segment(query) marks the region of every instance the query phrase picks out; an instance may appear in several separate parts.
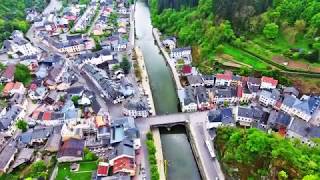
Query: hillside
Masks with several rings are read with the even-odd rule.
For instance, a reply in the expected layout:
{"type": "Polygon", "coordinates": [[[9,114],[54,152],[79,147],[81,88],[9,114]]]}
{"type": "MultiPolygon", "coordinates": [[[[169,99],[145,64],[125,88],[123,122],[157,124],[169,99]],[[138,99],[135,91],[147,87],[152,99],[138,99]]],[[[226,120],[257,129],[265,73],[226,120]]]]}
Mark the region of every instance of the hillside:
{"type": "Polygon", "coordinates": [[[26,32],[29,28],[29,24],[25,20],[26,15],[25,13],[25,9],[28,8],[34,7],[36,10],[41,11],[44,9],[47,4],[47,0],[0,0],[0,43],[1,43],[12,34],[10,33],[14,30],[20,30],[24,32],[26,32]]]}
{"type": "Polygon", "coordinates": [[[158,28],[166,35],[174,35],[178,37],[180,46],[187,45],[192,45],[194,50],[194,65],[198,67],[202,73],[211,74],[220,70],[212,67],[223,61],[230,61],[234,63],[247,64],[242,68],[249,68],[251,74],[262,74],[266,71],[274,70],[310,73],[312,77],[319,77],[320,73],[320,58],[319,54],[320,44],[319,32],[320,24],[320,3],[316,0],[263,0],[259,1],[251,0],[200,0],[197,6],[193,6],[177,9],[169,8],[162,10],[159,4],[164,0],[151,0],[151,9],[153,25],[158,28]]]}
{"type": "Polygon", "coordinates": [[[222,164],[223,168],[229,177],[244,179],[261,179],[262,177],[266,177],[266,179],[278,179],[283,180],[288,179],[292,179],[315,180],[320,178],[320,169],[318,168],[320,164],[320,147],[318,146],[313,148],[306,145],[302,144],[297,140],[291,140],[280,137],[275,134],[268,134],[257,129],[245,129],[224,127],[217,130],[217,136],[215,141],[216,149],[219,151],[218,156],[222,164]]]}

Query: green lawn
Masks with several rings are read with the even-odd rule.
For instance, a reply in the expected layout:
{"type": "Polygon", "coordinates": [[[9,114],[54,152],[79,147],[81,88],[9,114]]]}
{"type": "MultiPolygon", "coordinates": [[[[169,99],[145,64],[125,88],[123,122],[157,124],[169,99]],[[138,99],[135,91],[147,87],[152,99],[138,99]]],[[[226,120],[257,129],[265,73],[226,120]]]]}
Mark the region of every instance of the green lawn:
{"type": "Polygon", "coordinates": [[[233,56],[233,58],[237,61],[247,64],[253,67],[254,69],[261,70],[267,69],[268,64],[267,64],[258,58],[251,55],[241,50],[227,44],[224,44],[224,53],[229,55],[233,56]]]}
{"type": "Polygon", "coordinates": [[[70,169],[70,163],[62,163],[58,165],[58,173],[56,179],[59,180],[65,180],[65,177],[68,177],[73,180],[86,180],[91,179],[92,172],[96,170],[97,168],[97,161],[91,161],[89,162],[80,162],[80,166],[79,171],[75,172],[71,172],[70,169]]]}

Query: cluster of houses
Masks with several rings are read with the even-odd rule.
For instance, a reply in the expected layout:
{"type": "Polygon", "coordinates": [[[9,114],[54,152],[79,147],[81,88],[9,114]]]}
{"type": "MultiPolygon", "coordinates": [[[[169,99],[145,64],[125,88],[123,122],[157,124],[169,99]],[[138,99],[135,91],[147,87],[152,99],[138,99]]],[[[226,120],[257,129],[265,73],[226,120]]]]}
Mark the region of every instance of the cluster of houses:
{"type": "Polygon", "coordinates": [[[299,138],[306,144],[313,145],[311,138],[320,138],[320,96],[314,95],[300,95],[298,90],[293,87],[285,87],[278,85],[278,80],[271,77],[264,76],[260,78],[252,77],[246,77],[233,74],[231,71],[227,71],[213,75],[203,75],[199,73],[196,68],[191,65],[192,59],[190,47],[176,48],[176,40],[174,37],[168,37],[162,41],[162,45],[168,49],[170,53],[170,59],[175,65],[176,70],[183,80],[183,89],[178,89],[178,94],[180,101],[182,112],[189,112],[209,110],[206,127],[210,130],[221,125],[235,126],[238,125],[246,127],[255,127],[264,130],[273,130],[278,132],[284,136],[299,138]]]}

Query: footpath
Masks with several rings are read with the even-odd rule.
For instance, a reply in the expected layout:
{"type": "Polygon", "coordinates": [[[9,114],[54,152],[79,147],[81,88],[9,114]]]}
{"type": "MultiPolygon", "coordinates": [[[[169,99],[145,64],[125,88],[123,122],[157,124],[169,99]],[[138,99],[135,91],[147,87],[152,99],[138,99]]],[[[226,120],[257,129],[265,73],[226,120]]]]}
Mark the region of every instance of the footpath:
{"type": "Polygon", "coordinates": [[[151,109],[151,113],[153,116],[156,115],[154,103],[151,88],[149,82],[149,80],[146,67],[145,64],[143,55],[140,49],[141,48],[135,47],[135,51],[137,58],[137,62],[139,67],[141,71],[141,82],[144,92],[148,97],[149,105],[151,109]]]}

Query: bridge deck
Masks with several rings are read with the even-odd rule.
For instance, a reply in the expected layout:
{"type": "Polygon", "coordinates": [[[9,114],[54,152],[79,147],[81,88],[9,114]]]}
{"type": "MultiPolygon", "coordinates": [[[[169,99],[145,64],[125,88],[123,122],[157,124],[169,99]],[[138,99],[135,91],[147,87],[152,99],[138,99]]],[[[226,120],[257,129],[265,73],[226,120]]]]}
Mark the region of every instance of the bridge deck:
{"type": "Polygon", "coordinates": [[[170,124],[176,124],[183,123],[187,122],[189,118],[189,114],[185,113],[177,113],[179,114],[175,114],[165,115],[149,117],[148,120],[150,126],[158,126],[170,124]]]}

